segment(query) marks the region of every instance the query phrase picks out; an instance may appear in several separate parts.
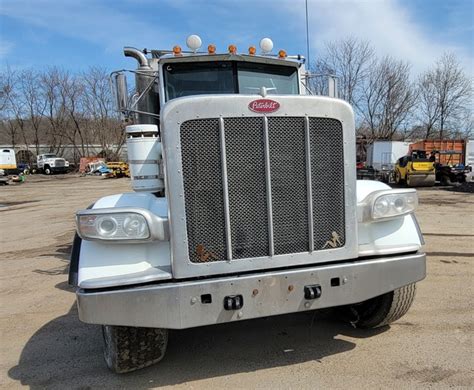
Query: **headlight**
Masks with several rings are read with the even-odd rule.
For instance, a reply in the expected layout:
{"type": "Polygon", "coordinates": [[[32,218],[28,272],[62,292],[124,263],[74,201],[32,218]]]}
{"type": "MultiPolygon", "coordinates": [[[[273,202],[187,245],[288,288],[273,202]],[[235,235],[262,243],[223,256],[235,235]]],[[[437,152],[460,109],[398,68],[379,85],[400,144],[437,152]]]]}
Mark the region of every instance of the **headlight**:
{"type": "Polygon", "coordinates": [[[377,191],[369,195],[362,203],[358,205],[359,221],[363,222],[384,220],[401,216],[413,212],[418,205],[418,199],[416,190],[412,189],[402,189],[396,190],[387,190],[377,191]]]}
{"type": "Polygon", "coordinates": [[[124,241],[163,240],[168,240],[169,238],[167,218],[163,218],[156,215],[145,209],[131,208],[117,210],[117,208],[112,208],[108,209],[98,209],[82,210],[77,213],[77,227],[79,236],[86,240],[124,241]]]}

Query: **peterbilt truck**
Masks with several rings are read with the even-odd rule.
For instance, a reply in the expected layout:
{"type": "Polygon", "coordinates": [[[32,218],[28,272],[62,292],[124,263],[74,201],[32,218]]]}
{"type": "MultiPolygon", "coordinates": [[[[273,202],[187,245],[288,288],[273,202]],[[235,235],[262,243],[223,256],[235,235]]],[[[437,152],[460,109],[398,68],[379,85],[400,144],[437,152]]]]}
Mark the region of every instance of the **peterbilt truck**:
{"type": "Polygon", "coordinates": [[[422,251],[423,239],[414,213],[418,201],[415,189],[392,189],[384,183],[366,180],[356,182],[355,128],[353,110],[348,103],[335,97],[310,95],[308,77],[302,56],[287,56],[283,49],[273,56],[271,40],[262,39],[260,53],[252,46],[247,53],[239,53],[234,45],[219,53],[213,44],[202,52],[200,38],[192,35],[187,41],[190,50],[142,50],[126,47],[123,52],[137,61],[138,69],[134,70],[136,94],[129,99],[126,74],[122,71],[113,73],[119,108],[126,120],[134,122],[126,128],[128,154],[133,191],[104,197],[76,214],[77,234],[74,240],[68,281],[75,286],[80,321],[102,325],[106,364],[117,373],[126,372],[152,365],[164,357],[168,339],[168,331],[326,308],[351,314],[340,316],[360,328],[381,327],[397,320],[409,310],[415,295],[415,283],[425,278],[425,255],[422,251]]]}

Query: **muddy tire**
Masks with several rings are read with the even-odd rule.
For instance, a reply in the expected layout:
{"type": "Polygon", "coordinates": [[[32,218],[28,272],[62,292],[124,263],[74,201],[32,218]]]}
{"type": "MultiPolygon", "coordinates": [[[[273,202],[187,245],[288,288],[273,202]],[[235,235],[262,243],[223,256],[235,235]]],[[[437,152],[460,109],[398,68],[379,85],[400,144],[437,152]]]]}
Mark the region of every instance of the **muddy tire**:
{"type": "Polygon", "coordinates": [[[47,175],[51,175],[53,173],[51,168],[49,166],[45,166],[44,169],[44,173],[47,175]]]}
{"type": "Polygon", "coordinates": [[[113,371],[117,373],[124,373],[140,369],[149,366],[158,362],[164,357],[168,340],[168,330],[159,328],[148,328],[102,325],[104,344],[104,357],[108,367],[113,371]]]}
{"type": "Polygon", "coordinates": [[[399,319],[407,313],[413,303],[416,291],[416,284],[411,284],[380,296],[358,304],[352,305],[349,307],[354,317],[353,323],[356,327],[363,328],[375,328],[387,325],[399,319]]]}

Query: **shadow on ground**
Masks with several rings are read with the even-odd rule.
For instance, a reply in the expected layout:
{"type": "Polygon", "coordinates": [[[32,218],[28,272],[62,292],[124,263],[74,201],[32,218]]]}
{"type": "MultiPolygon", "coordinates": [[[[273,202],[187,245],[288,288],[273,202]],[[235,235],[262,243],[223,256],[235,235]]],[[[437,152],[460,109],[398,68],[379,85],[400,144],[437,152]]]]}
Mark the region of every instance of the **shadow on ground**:
{"type": "Polygon", "coordinates": [[[352,342],[337,338],[338,334],[359,338],[369,337],[385,331],[388,327],[372,331],[361,331],[339,322],[334,322],[318,312],[308,312],[192,329],[171,332],[167,354],[164,360],[157,365],[135,372],[119,376],[108,371],[102,358],[102,343],[100,326],[82,324],[78,319],[76,307],[74,305],[68,313],[46,324],[31,337],[23,349],[18,365],[9,370],[9,376],[32,389],[55,388],[88,389],[92,387],[147,389],[153,387],[178,384],[191,381],[296,364],[304,362],[319,361],[329,356],[350,351],[357,346],[352,342]]]}

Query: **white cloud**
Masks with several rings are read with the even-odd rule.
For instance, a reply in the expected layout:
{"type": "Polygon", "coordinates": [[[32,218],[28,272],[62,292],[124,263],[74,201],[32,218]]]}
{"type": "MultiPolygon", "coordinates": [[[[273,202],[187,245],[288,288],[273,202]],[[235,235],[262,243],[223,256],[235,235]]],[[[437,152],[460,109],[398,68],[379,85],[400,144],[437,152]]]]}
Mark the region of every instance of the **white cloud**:
{"type": "MultiPolygon", "coordinates": [[[[423,71],[429,67],[446,51],[451,51],[456,53],[467,72],[473,74],[473,55],[460,45],[438,42],[426,32],[408,11],[405,7],[394,1],[387,0],[357,1],[315,1],[309,0],[310,39],[313,59],[323,47],[325,41],[330,41],[352,36],[370,41],[374,47],[378,55],[391,55],[396,58],[411,62],[415,73],[423,71]]],[[[285,2],[286,10],[294,15],[289,20],[298,18],[301,26],[305,26],[304,15],[300,9],[295,9],[295,2],[285,2]]],[[[440,24],[440,28],[446,28],[446,25],[440,24]]]]}
{"type": "Polygon", "coordinates": [[[90,42],[106,48],[108,50],[115,50],[126,45],[136,45],[140,47],[162,41],[168,42],[170,31],[166,32],[153,25],[144,22],[129,12],[121,11],[111,3],[85,0],[79,1],[68,1],[40,0],[33,2],[26,0],[3,0],[0,9],[0,14],[13,18],[31,26],[43,28],[51,32],[90,42]]]}

